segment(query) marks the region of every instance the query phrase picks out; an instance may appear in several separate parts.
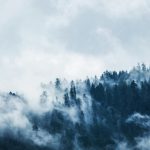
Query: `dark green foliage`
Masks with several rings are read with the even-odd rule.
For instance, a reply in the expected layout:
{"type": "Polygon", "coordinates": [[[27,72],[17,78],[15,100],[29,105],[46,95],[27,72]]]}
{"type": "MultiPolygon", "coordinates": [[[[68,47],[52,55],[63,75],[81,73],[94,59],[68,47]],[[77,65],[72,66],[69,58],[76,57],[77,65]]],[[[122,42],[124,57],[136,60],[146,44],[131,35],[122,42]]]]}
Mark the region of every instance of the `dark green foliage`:
{"type": "Polygon", "coordinates": [[[61,82],[59,78],[56,78],[55,85],[56,89],[60,90],[61,88],[61,82]]]}
{"type": "Polygon", "coordinates": [[[18,139],[10,137],[1,137],[0,140],[0,150],[11,150],[9,149],[14,150],[55,150],[49,147],[42,146],[38,146],[34,144],[30,141],[24,141],[23,138],[20,137],[20,139],[18,139]]]}
{"type": "Polygon", "coordinates": [[[70,95],[71,99],[75,100],[76,98],[76,90],[74,82],[75,81],[71,81],[71,82],[70,95]]]}
{"type": "Polygon", "coordinates": [[[95,100],[99,101],[100,102],[106,101],[105,100],[105,93],[103,85],[100,83],[99,82],[98,86],[95,87],[92,83],[91,90],[91,94],[95,100]]]}
{"type": "Polygon", "coordinates": [[[70,94],[66,93],[64,95],[64,100],[65,106],[70,107],[70,104],[69,95],[70,94]]]}
{"type": "Polygon", "coordinates": [[[53,134],[62,132],[64,127],[64,118],[62,114],[62,113],[57,110],[53,110],[53,112],[52,112],[50,120],[51,120],[50,123],[50,132],[53,133],[53,134]]]}
{"type": "MultiPolygon", "coordinates": [[[[144,114],[150,115],[150,82],[148,81],[137,82],[137,80],[129,80],[129,73],[122,71],[118,73],[114,71],[110,72],[106,71],[99,79],[95,77],[94,81],[90,80],[89,78],[83,82],[86,86],[83,93],[78,96],[78,92],[80,92],[80,90],[77,86],[74,81],[71,81],[70,87],[64,91],[63,96],[64,100],[62,103],[62,108],[55,108],[51,111],[47,112],[40,116],[40,115],[30,113],[28,117],[33,126],[32,125],[33,129],[36,133],[40,129],[47,131],[53,136],[59,135],[60,140],[57,144],[60,150],[74,150],[75,147],[79,147],[84,150],[96,150],[115,149],[117,140],[123,141],[124,139],[133,146],[135,143],[135,138],[140,137],[149,132],[149,130],[133,122],[131,123],[126,121],[131,115],[137,112],[146,115],[144,114]],[[82,109],[82,101],[91,102],[91,109],[90,114],[87,115],[85,110],[82,109]],[[77,110],[77,114],[78,120],[73,122],[75,116],[69,117],[72,115],[66,113],[72,106],[77,110]],[[86,122],[86,118],[90,117],[91,115],[91,120],[88,122],[86,122]],[[87,98],[91,96],[91,99],[87,98]]],[[[24,140],[25,139],[19,140],[10,135],[9,138],[0,138],[0,150],[9,150],[11,146],[11,150],[52,150],[48,147],[37,146],[30,141],[24,140]]],[[[56,78],[55,87],[58,91],[62,91],[60,79],[56,78]]],[[[47,99],[47,93],[44,91],[41,97],[43,104],[47,99]]],[[[140,70],[147,71],[147,70],[143,64],[140,70]]],[[[8,94],[12,96],[16,96],[12,93],[8,94]]]]}

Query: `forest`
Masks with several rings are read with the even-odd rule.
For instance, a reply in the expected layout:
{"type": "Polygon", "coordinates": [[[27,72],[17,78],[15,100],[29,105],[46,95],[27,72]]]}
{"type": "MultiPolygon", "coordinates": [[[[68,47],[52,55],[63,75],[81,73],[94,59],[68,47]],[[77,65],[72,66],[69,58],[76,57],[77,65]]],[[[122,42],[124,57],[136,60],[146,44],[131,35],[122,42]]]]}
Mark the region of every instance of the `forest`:
{"type": "Polygon", "coordinates": [[[141,64],[128,71],[105,71],[102,75],[91,78],[88,77],[84,80],[69,81],[56,78],[56,81],[41,85],[42,92],[37,103],[38,103],[38,109],[34,109],[28,104],[28,100],[17,93],[9,92],[0,94],[0,113],[1,117],[0,122],[0,149],[5,150],[29,150],[103,150],[148,150],[150,145],[150,69],[143,64],[141,64]],[[13,118],[15,113],[18,118],[13,118]]]}

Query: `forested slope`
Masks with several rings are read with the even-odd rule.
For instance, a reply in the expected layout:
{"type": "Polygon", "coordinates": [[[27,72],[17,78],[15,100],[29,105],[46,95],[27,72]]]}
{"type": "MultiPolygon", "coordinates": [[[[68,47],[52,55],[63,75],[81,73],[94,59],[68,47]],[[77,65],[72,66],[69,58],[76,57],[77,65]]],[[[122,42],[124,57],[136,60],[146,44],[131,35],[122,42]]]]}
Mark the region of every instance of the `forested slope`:
{"type": "Polygon", "coordinates": [[[150,138],[149,134],[150,124],[150,69],[143,64],[133,68],[130,72],[124,71],[117,72],[106,71],[100,77],[88,78],[85,80],[80,80],[68,82],[67,80],[56,79],[55,83],[42,84],[42,92],[40,97],[37,101],[38,105],[38,109],[33,109],[28,103],[27,99],[20,95],[12,92],[0,94],[0,149],[5,150],[30,150],[99,150],[110,150],[115,149],[122,150],[131,149],[148,150],[149,146],[150,138]]]}

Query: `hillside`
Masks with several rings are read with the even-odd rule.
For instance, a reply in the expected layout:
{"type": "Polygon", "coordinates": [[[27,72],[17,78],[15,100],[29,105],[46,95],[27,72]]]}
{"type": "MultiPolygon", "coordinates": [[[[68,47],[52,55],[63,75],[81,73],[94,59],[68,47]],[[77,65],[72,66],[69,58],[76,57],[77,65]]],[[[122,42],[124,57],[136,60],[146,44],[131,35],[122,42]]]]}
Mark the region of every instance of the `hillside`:
{"type": "Polygon", "coordinates": [[[89,150],[126,150],[130,149],[143,150],[148,150],[150,139],[149,135],[150,121],[150,69],[143,64],[135,67],[129,72],[125,71],[115,72],[117,71],[106,71],[100,77],[88,78],[85,80],[80,80],[68,82],[67,80],[62,80],[57,78],[55,82],[51,82],[47,84],[42,84],[41,88],[43,92],[42,92],[40,97],[37,101],[38,108],[34,109],[29,105],[27,99],[17,93],[10,92],[8,93],[0,93],[0,147],[4,150],[15,150],[21,149],[24,150],[89,150]]]}

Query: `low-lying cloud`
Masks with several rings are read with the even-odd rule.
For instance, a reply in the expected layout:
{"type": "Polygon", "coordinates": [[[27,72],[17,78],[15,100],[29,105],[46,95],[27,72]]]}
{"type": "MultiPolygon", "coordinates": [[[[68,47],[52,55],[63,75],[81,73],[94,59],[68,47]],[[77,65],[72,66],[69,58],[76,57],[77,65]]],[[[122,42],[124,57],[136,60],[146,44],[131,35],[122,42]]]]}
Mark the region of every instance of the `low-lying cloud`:
{"type": "Polygon", "coordinates": [[[107,2],[103,0],[86,1],[72,0],[71,1],[61,0],[55,1],[47,0],[43,2],[34,0],[28,1],[22,0],[21,2],[17,0],[13,1],[7,0],[9,1],[1,1],[0,18],[0,53],[1,83],[0,90],[11,90],[9,89],[19,90],[25,92],[29,95],[38,89],[40,82],[47,82],[51,79],[52,80],[57,76],[68,78],[84,78],[88,75],[89,76],[102,73],[106,69],[115,69],[119,70],[124,68],[129,69],[138,62],[143,62],[148,63],[149,49],[149,20],[147,19],[149,16],[149,4],[148,0],[129,1],[127,0],[123,2],[119,0],[109,1],[107,2]]]}

